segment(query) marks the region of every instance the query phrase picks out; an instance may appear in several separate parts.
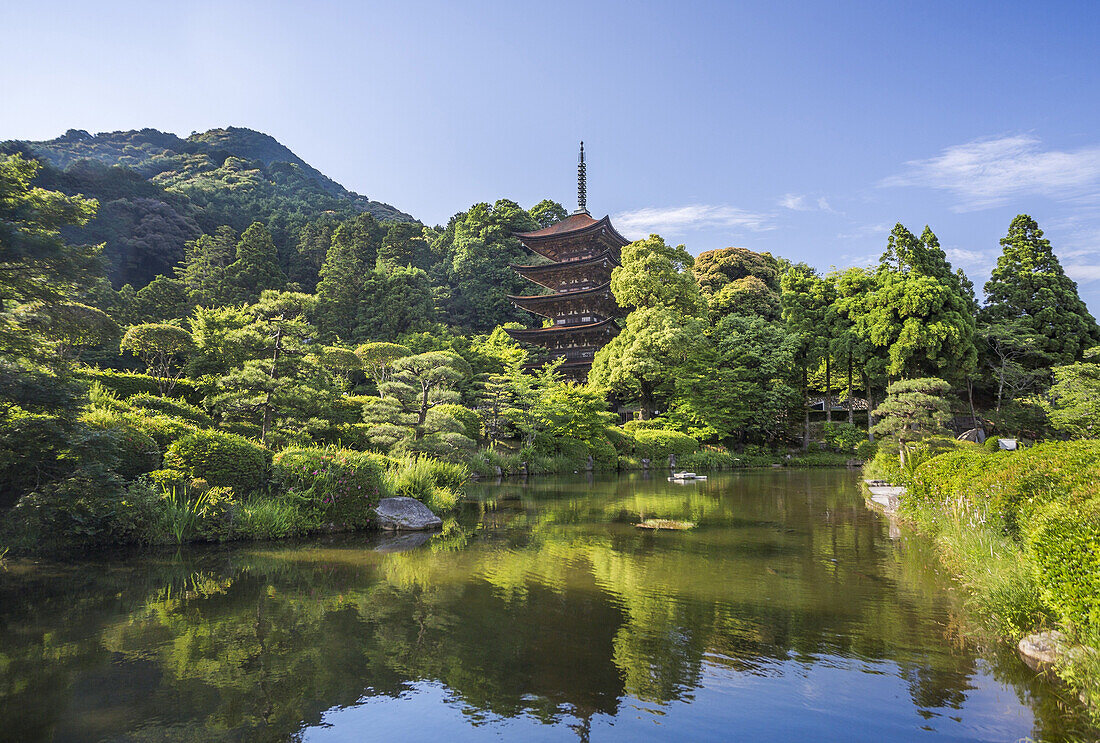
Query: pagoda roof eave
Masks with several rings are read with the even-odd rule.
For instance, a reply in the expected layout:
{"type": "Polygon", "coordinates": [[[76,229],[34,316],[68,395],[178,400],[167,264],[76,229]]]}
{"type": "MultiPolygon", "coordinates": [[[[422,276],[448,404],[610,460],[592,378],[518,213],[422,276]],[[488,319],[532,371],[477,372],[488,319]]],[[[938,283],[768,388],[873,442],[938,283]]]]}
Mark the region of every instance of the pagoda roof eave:
{"type": "Polygon", "coordinates": [[[594,256],[575,261],[557,261],[545,263],[528,265],[510,264],[510,268],[523,274],[542,273],[548,273],[565,267],[572,268],[582,268],[608,260],[615,266],[619,266],[619,261],[611,250],[606,250],[594,256]]]}
{"type": "Polygon", "coordinates": [[[574,214],[559,222],[542,229],[529,232],[514,233],[525,244],[553,241],[565,237],[570,237],[599,231],[603,227],[609,234],[623,245],[627,245],[630,241],[617,232],[610,222],[609,214],[598,220],[596,220],[586,214],[574,214]]]}
{"type": "Polygon", "coordinates": [[[580,331],[585,332],[606,328],[610,326],[617,328],[614,319],[609,318],[595,323],[581,323],[569,325],[556,325],[548,327],[529,329],[504,328],[506,332],[515,340],[525,340],[538,339],[561,335],[566,335],[580,331]]]}
{"type": "Polygon", "coordinates": [[[572,299],[586,298],[603,292],[610,289],[610,282],[606,282],[591,288],[574,291],[552,293],[537,295],[507,295],[508,299],[514,301],[522,301],[530,303],[533,300],[555,301],[567,298],[572,299]]]}

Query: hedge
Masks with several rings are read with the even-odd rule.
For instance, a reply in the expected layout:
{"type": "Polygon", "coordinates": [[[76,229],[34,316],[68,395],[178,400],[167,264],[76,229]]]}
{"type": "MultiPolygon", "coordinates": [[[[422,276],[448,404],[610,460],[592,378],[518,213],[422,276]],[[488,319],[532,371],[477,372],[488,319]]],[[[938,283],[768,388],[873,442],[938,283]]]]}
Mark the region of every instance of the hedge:
{"type": "Polygon", "coordinates": [[[1094,638],[1100,636],[1097,632],[1100,628],[1100,499],[1093,499],[1084,503],[1050,502],[1041,507],[1028,527],[1026,541],[1027,553],[1036,567],[1043,598],[1060,619],[1088,632],[1094,638]]]}
{"type": "Polygon", "coordinates": [[[118,474],[127,479],[132,479],[142,474],[161,467],[161,449],[156,440],[129,420],[126,416],[113,411],[101,410],[92,410],[82,416],[83,422],[93,428],[109,432],[111,436],[117,460],[114,469],[118,474]]]}
{"type": "Polygon", "coordinates": [[[693,453],[699,449],[699,442],[690,436],[678,432],[658,429],[643,429],[632,431],[635,441],[635,453],[637,457],[649,459],[653,462],[660,462],[668,459],[669,455],[674,454],[680,457],[693,453]]]}
{"type": "Polygon", "coordinates": [[[273,482],[287,499],[295,504],[311,524],[331,523],[341,527],[362,527],[368,525],[374,517],[373,509],[384,491],[383,474],[386,468],[387,458],[377,454],[336,448],[289,448],[276,454],[273,461],[272,476],[273,482]]]}
{"type": "Polygon", "coordinates": [[[475,442],[481,438],[482,421],[478,413],[462,405],[447,403],[434,406],[432,409],[436,414],[448,416],[457,420],[463,429],[462,434],[475,442]]]}
{"type": "Polygon", "coordinates": [[[198,430],[183,437],[169,446],[164,459],[165,467],[183,471],[195,478],[205,479],[212,487],[230,487],[239,495],[262,489],[266,485],[273,454],[260,444],[243,437],[218,431],[198,430]]]}
{"type": "MultiPolygon", "coordinates": [[[[99,382],[104,388],[112,391],[122,398],[126,398],[143,393],[151,395],[159,396],[158,378],[149,375],[111,370],[92,367],[82,367],[77,372],[77,376],[92,382],[99,382]]],[[[175,384],[175,392],[192,404],[199,404],[204,397],[198,386],[193,380],[180,377],[175,384]]]]}
{"type": "Polygon", "coordinates": [[[200,427],[207,428],[212,426],[212,420],[202,409],[183,400],[146,393],[140,393],[127,398],[126,403],[133,407],[174,416],[190,422],[200,427]]]}

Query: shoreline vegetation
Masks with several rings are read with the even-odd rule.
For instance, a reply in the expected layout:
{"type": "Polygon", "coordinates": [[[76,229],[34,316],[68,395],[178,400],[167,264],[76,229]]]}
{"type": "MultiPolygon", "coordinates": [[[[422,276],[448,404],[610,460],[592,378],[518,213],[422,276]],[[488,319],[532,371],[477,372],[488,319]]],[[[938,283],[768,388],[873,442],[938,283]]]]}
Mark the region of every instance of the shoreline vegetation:
{"type": "Polygon", "coordinates": [[[754,466],[835,466],[863,460],[868,475],[908,486],[904,515],[929,532],[994,632],[1012,639],[1036,629],[1059,629],[1084,651],[1066,654],[1057,671],[1094,703],[1100,686],[1100,449],[1093,439],[1100,416],[1100,330],[1034,219],[1023,213],[1012,219],[981,303],[969,276],[952,266],[934,231],[894,225],[877,266],[829,271],[735,246],[693,254],[655,234],[625,245],[608,281],[618,331],[596,351],[585,383],[566,380],[561,359],[513,340],[507,331],[541,324],[509,298],[531,289],[512,268],[532,259],[518,236],[567,220],[565,207],[547,199],[527,209],[508,199],[475,205],[432,227],[338,189],[255,131],[223,130],[183,141],[148,130],[95,137],[75,131],[52,143],[3,143],[0,161],[0,554],[78,553],[119,545],[278,538],[372,527],[377,500],[391,495],[415,498],[441,516],[456,508],[469,477],[667,468],[701,472],[754,466]],[[1023,451],[999,454],[955,439],[1019,439],[1023,451]],[[257,146],[275,160],[254,161],[257,146]]]}
{"type": "Polygon", "coordinates": [[[1041,443],[1016,451],[1000,451],[993,438],[985,445],[956,441],[906,471],[899,467],[897,454],[884,452],[864,466],[864,476],[906,486],[896,516],[932,538],[941,561],[962,588],[968,611],[990,635],[1015,647],[1022,639],[1041,633],[1055,641],[1054,660],[1047,669],[1068,685],[1100,721],[1100,548],[1100,440],[1056,441],[1041,443]]]}

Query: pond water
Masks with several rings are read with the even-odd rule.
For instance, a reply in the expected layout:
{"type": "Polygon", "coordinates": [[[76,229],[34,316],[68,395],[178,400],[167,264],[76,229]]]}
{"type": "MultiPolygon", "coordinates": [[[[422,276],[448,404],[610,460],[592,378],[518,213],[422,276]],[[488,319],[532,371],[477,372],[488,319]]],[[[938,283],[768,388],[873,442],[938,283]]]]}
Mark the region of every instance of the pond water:
{"type": "Polygon", "coordinates": [[[1037,679],[1008,649],[978,648],[957,597],[924,540],[865,509],[852,472],[771,470],[715,475],[706,482],[673,484],[658,476],[540,478],[473,485],[463,509],[441,534],[400,537],[342,535],[294,543],[252,544],[133,554],[77,564],[9,563],[0,570],[0,741],[281,741],[672,740],[1067,740],[1094,736],[1065,690],[1037,679]],[[641,517],[695,521],[692,531],[645,531],[632,527],[641,517]]]}

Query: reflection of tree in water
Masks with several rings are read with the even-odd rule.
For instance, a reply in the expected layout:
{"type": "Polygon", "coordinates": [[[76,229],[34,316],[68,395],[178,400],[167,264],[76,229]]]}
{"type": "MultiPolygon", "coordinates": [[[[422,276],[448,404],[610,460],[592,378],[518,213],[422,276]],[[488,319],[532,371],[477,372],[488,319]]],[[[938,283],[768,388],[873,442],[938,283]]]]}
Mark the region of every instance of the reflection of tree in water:
{"type": "Polygon", "coordinates": [[[52,576],[32,571],[0,577],[0,730],[15,731],[19,740],[129,736],[129,740],[295,740],[333,707],[352,706],[369,696],[396,697],[421,681],[441,682],[472,724],[523,715],[551,724],[568,724],[583,741],[597,715],[615,716],[626,697],[657,705],[690,698],[713,664],[738,673],[778,675],[783,662],[829,656],[896,662],[922,710],[957,708],[964,700],[975,668],[971,653],[927,647],[951,609],[919,550],[885,542],[882,525],[852,501],[847,480],[818,474],[812,479],[744,478],[727,487],[674,488],[659,480],[597,481],[592,495],[547,482],[506,491],[511,496],[473,507],[432,544],[400,555],[376,552],[360,537],[342,537],[308,544],[193,551],[180,560],[134,559],[122,567],[97,565],[52,576]],[[693,520],[701,525],[694,532],[655,534],[633,530],[629,520],[642,508],[657,516],[693,520]]]}

